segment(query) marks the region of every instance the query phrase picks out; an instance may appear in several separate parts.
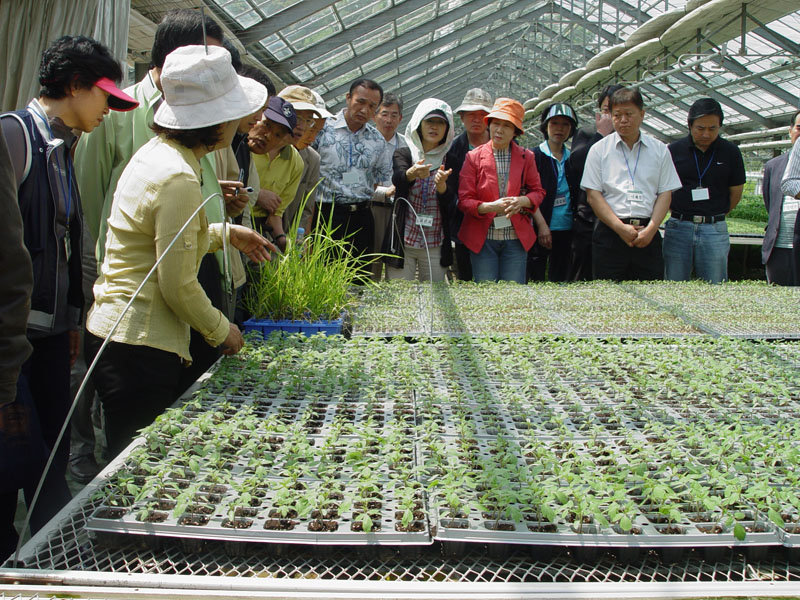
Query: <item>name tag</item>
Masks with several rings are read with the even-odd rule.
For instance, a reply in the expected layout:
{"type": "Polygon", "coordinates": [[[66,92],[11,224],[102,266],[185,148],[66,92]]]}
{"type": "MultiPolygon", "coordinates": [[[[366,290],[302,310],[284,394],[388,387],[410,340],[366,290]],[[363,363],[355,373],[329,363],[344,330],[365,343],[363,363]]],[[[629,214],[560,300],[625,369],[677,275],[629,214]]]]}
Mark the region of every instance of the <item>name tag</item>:
{"type": "Polygon", "coordinates": [[[494,218],[493,223],[495,229],[501,229],[511,227],[511,223],[510,219],[504,216],[499,216],[494,218]]]}
{"type": "Polygon", "coordinates": [[[782,212],[797,212],[800,208],[800,199],[795,198],[790,196],[785,196],[783,201],[782,212]]]}
{"type": "Polygon", "coordinates": [[[707,188],[696,188],[691,190],[692,200],[697,201],[710,200],[709,189],[707,188]]]}
{"type": "Polygon", "coordinates": [[[553,207],[557,207],[564,206],[567,204],[567,200],[566,195],[557,195],[555,198],[553,207]]]}
{"type": "Polygon", "coordinates": [[[357,171],[351,170],[346,172],[342,176],[342,182],[347,185],[351,185],[358,184],[361,179],[361,174],[357,171]]]}
{"type": "Polygon", "coordinates": [[[69,261],[71,257],[71,242],[69,229],[67,229],[66,234],[64,238],[64,243],[66,260],[69,261]]]}
{"type": "Polygon", "coordinates": [[[626,191],[626,197],[628,202],[634,205],[640,205],[644,204],[644,193],[639,190],[634,189],[626,191]]]}
{"type": "Polygon", "coordinates": [[[434,218],[433,215],[425,214],[417,214],[417,224],[423,227],[432,227],[434,218]]]}

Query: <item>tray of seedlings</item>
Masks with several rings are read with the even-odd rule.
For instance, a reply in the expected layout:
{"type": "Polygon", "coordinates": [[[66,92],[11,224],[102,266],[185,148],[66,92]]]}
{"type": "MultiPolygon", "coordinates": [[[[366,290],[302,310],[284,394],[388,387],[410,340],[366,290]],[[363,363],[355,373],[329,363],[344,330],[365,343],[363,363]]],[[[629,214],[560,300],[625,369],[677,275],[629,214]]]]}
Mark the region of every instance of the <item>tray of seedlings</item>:
{"type": "Polygon", "coordinates": [[[729,337],[755,339],[800,339],[800,287],[773,286],[763,282],[729,282],[718,285],[708,285],[704,282],[668,282],[633,284],[625,284],[626,289],[638,296],[653,301],[666,310],[706,332],[729,337]]]}

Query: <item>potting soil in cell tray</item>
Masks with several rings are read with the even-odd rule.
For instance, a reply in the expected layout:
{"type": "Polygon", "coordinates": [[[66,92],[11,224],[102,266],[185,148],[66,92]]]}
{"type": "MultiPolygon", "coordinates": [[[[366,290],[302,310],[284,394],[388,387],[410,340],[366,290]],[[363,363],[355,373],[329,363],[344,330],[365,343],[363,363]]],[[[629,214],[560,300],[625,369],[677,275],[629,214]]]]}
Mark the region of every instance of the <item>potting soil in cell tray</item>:
{"type": "Polygon", "coordinates": [[[248,510],[236,520],[250,525],[246,527],[224,527],[228,522],[225,498],[213,506],[209,514],[196,513],[175,518],[171,510],[158,511],[156,518],[160,522],[142,522],[136,518],[142,506],[138,505],[125,509],[100,505],[87,520],[86,528],[90,531],[106,533],[245,542],[340,545],[428,545],[432,543],[427,518],[411,523],[418,531],[398,531],[396,525],[402,527],[397,512],[397,503],[386,493],[380,500],[380,524],[368,534],[359,530],[360,522],[353,531],[355,507],[340,516],[322,515],[299,517],[290,513],[283,516],[271,512],[269,491],[259,507],[248,510]]]}
{"type": "MultiPolygon", "coordinates": [[[[465,518],[451,519],[446,510],[438,511],[431,506],[431,523],[433,539],[439,541],[564,546],[613,547],[645,547],[649,548],[672,547],[691,548],[729,546],[777,546],[782,544],[776,529],[767,523],[758,523],[766,532],[749,532],[742,541],[735,538],[731,529],[724,529],[719,533],[714,533],[720,529],[717,523],[697,523],[683,522],[674,527],[675,533],[661,533],[669,525],[655,525],[642,516],[635,518],[632,530],[639,533],[627,533],[613,526],[603,527],[593,524],[583,524],[583,533],[577,533],[575,528],[569,524],[532,521],[518,522],[502,520],[496,521],[479,513],[471,513],[465,518]]],[[[752,523],[743,522],[744,527],[751,527],[752,523]]]]}

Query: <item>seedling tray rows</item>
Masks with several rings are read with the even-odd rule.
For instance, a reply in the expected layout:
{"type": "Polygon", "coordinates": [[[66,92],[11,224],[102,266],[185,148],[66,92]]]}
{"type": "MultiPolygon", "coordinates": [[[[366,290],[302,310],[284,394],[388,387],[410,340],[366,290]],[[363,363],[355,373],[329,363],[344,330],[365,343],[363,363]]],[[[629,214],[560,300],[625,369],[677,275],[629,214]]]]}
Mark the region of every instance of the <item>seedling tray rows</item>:
{"type": "Polygon", "coordinates": [[[460,542],[633,547],[680,547],[781,544],[798,547],[798,458],[800,454],[800,373],[785,367],[798,348],[785,341],[775,353],[762,343],[706,338],[618,340],[498,336],[475,338],[429,338],[413,344],[400,340],[274,337],[259,345],[248,345],[241,356],[224,359],[191,401],[162,415],[147,431],[103,491],[104,501],[88,525],[96,531],[180,537],[310,544],[429,544],[432,538],[460,542]],[[341,504],[334,518],[331,503],[341,504]]]}

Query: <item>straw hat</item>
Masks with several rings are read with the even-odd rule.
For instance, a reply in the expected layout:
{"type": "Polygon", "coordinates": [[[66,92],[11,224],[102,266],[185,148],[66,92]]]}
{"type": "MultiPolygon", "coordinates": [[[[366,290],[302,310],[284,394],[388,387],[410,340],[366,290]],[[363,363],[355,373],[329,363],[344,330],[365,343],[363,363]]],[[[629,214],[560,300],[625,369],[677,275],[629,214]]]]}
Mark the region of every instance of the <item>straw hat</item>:
{"type": "Polygon", "coordinates": [[[313,94],[315,99],[316,111],[320,116],[320,117],[326,119],[335,116],[327,110],[324,100],[320,94],[313,90],[311,90],[312,94],[313,94]]]}
{"type": "Polygon", "coordinates": [[[479,111],[490,112],[492,108],[492,102],[491,95],[487,92],[479,88],[473,88],[468,90],[460,106],[456,108],[453,112],[457,114],[464,112],[479,111]]]}
{"type": "Polygon", "coordinates": [[[488,115],[484,117],[484,122],[488,124],[490,119],[498,119],[511,122],[515,127],[518,135],[524,133],[522,125],[525,111],[521,103],[515,100],[508,98],[498,98],[495,102],[488,115]]]}
{"type": "Polygon", "coordinates": [[[164,100],[154,116],[155,123],[163,127],[180,130],[201,128],[237,120],[256,112],[266,104],[268,93],[266,87],[251,79],[238,76],[232,67],[230,53],[223,47],[191,45],[178,48],[167,56],[160,77],[164,100]]]}
{"type": "Polygon", "coordinates": [[[312,91],[308,88],[298,85],[290,85],[283,89],[277,95],[281,98],[291,103],[295,110],[308,110],[317,113],[317,109],[312,91]]]}

